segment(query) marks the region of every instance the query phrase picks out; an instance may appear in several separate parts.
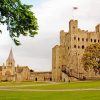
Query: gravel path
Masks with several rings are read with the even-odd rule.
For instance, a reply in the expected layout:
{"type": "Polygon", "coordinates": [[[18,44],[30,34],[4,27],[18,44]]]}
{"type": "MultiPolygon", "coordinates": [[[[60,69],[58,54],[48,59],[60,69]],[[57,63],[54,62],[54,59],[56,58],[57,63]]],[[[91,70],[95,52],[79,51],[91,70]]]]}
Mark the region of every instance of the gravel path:
{"type": "Polygon", "coordinates": [[[59,92],[72,91],[100,91],[100,88],[89,88],[75,89],[60,89],[54,90],[56,89],[52,90],[54,89],[51,90],[49,89],[44,90],[46,89],[21,89],[7,88],[0,88],[0,90],[5,91],[17,91],[30,92],[59,92]]]}
{"type": "MultiPolygon", "coordinates": [[[[10,86],[8,85],[4,86],[0,86],[0,90],[2,88],[12,88],[21,87],[25,87],[38,86],[44,86],[56,84],[62,84],[60,83],[48,83],[50,84],[46,83],[48,84],[37,84],[25,85],[14,85],[10,86]]],[[[64,82],[63,84],[65,84],[64,82]]]]}

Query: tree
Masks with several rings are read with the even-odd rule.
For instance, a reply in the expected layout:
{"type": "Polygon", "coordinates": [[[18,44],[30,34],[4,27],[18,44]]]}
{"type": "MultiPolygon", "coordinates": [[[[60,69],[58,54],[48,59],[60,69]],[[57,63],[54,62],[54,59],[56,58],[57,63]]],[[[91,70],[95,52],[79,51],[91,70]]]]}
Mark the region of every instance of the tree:
{"type": "Polygon", "coordinates": [[[20,0],[0,0],[0,23],[4,25],[5,24],[7,25],[7,29],[9,32],[9,34],[12,39],[15,43],[16,45],[20,45],[20,41],[18,39],[21,35],[26,36],[34,37],[35,34],[37,34],[38,26],[37,22],[37,18],[35,17],[33,12],[29,9],[33,6],[32,5],[28,5],[22,4],[20,0]]]}
{"type": "Polygon", "coordinates": [[[97,72],[97,71],[100,67],[100,44],[96,43],[97,44],[93,44],[89,46],[86,48],[82,58],[83,66],[86,72],[87,71],[90,69],[94,69],[95,72],[97,72]]]}

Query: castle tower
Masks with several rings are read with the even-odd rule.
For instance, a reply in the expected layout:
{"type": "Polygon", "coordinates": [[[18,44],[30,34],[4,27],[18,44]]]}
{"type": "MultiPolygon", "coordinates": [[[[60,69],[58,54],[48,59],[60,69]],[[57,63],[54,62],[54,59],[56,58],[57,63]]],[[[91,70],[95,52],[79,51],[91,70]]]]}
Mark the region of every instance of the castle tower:
{"type": "Polygon", "coordinates": [[[94,28],[96,28],[96,32],[100,32],[100,24],[99,24],[94,28]]]}
{"type": "Polygon", "coordinates": [[[90,46],[91,44],[100,43],[100,24],[99,24],[94,28],[96,28],[95,31],[90,32],[86,30],[83,30],[78,27],[78,21],[76,20],[70,20],[69,23],[69,30],[70,31],[66,32],[63,30],[60,31],[60,45],[55,46],[52,50],[52,80],[55,81],[63,81],[64,78],[64,81],[66,77],[65,77],[63,73],[65,69],[65,74],[69,71],[71,75],[78,78],[82,78],[84,75],[88,80],[88,78],[95,77],[95,73],[91,72],[88,72],[91,74],[87,75],[89,74],[84,70],[84,66],[82,62],[82,58],[85,50],[87,46],[90,46]]]}
{"type": "Polygon", "coordinates": [[[69,25],[69,31],[70,33],[74,33],[77,32],[78,26],[78,21],[76,20],[70,20],[69,25]]]}
{"type": "Polygon", "coordinates": [[[62,79],[62,68],[65,64],[65,57],[64,53],[65,55],[65,50],[64,46],[60,45],[61,46],[56,45],[52,50],[52,81],[57,81],[55,82],[63,80],[62,79]]]}
{"type": "Polygon", "coordinates": [[[15,61],[13,55],[12,49],[11,49],[7,60],[6,61],[6,66],[9,67],[14,67],[15,65],[15,61]]]}

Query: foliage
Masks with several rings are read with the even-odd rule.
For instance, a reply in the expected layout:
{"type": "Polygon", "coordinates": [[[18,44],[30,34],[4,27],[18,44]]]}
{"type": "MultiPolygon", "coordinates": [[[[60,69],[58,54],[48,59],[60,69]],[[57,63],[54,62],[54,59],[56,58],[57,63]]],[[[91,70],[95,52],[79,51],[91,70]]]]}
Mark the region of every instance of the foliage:
{"type": "Polygon", "coordinates": [[[83,65],[85,70],[88,71],[90,67],[91,68],[93,68],[96,72],[99,67],[100,69],[100,44],[96,43],[97,44],[93,44],[89,46],[86,48],[82,58],[83,65]]]}
{"type": "Polygon", "coordinates": [[[38,27],[37,22],[37,20],[35,16],[34,17],[34,13],[29,9],[33,6],[29,5],[22,4],[20,0],[0,0],[0,22],[1,24],[5,24],[7,25],[7,29],[9,32],[9,34],[12,39],[16,44],[17,45],[21,44],[19,43],[21,42],[17,39],[21,36],[20,35],[33,37],[36,33],[37,34],[38,27]]]}

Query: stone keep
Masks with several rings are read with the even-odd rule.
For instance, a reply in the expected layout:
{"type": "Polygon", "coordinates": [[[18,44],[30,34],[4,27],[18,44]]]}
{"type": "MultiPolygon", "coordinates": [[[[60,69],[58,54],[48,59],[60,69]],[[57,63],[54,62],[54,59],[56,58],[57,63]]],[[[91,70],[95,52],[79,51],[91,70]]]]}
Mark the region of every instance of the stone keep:
{"type": "Polygon", "coordinates": [[[56,45],[52,50],[52,80],[55,81],[62,81],[62,70],[63,68],[67,68],[71,70],[74,70],[75,74],[76,72],[75,77],[81,77],[82,75],[88,77],[93,77],[94,74],[93,73],[89,74],[85,74],[81,60],[82,57],[84,52],[85,48],[90,45],[95,43],[99,43],[100,41],[100,24],[95,27],[97,29],[93,32],[89,32],[84,30],[82,30],[79,28],[78,27],[78,21],[76,20],[70,20],[69,25],[69,32],[64,32],[64,30],[61,30],[60,33],[60,45],[56,45]]]}

